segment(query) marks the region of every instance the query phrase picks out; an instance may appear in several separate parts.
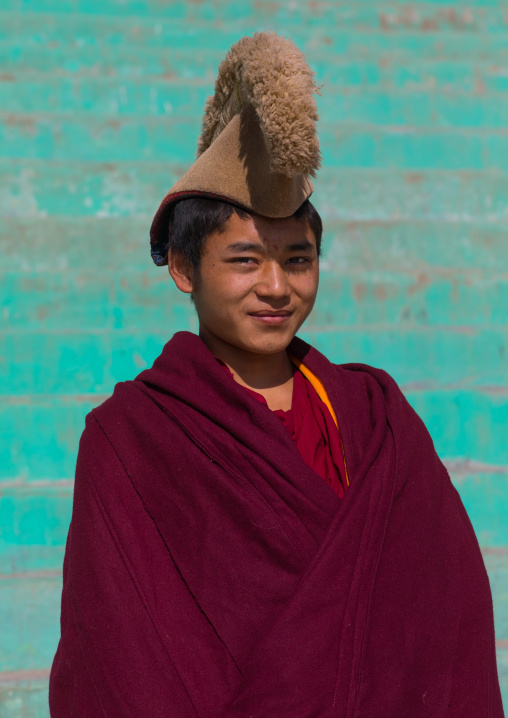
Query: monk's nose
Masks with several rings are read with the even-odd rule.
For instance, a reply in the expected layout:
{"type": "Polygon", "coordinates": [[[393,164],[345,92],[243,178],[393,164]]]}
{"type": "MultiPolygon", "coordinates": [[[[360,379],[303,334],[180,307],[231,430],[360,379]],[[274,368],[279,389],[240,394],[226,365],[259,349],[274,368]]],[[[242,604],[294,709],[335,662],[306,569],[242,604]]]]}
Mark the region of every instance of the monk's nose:
{"type": "Polygon", "coordinates": [[[268,296],[279,299],[288,296],[290,292],[289,285],[286,274],[281,266],[277,262],[266,264],[260,277],[256,287],[257,293],[261,296],[268,296]]]}

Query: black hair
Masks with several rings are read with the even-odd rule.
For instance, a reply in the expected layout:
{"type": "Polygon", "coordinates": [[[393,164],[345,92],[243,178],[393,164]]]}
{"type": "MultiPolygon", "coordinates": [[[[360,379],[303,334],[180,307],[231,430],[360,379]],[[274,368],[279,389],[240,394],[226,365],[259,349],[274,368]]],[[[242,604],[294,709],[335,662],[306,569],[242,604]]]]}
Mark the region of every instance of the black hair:
{"type": "MultiPolygon", "coordinates": [[[[221,229],[234,212],[242,219],[247,219],[252,215],[248,211],[223,201],[201,197],[182,199],[173,206],[169,220],[169,238],[167,251],[171,250],[189,261],[195,273],[199,276],[199,270],[204,242],[211,234],[222,231],[221,229]]],[[[318,256],[320,256],[322,232],[322,222],[319,214],[310,201],[306,200],[293,215],[296,219],[306,221],[315,236],[318,256]]]]}

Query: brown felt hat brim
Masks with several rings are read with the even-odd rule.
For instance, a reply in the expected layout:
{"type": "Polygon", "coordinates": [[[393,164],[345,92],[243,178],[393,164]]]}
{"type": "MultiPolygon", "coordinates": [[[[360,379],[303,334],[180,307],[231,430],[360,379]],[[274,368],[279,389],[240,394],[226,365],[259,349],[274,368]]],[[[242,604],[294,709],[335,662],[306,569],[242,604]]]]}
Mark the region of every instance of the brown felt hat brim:
{"type": "Polygon", "coordinates": [[[313,192],[313,185],[308,176],[302,174],[292,178],[270,171],[270,158],[258,117],[253,107],[248,105],[230,121],[228,125],[211,145],[194,163],[185,174],[171,189],[162,202],[153,220],[150,233],[153,259],[158,264],[167,264],[159,250],[168,244],[168,210],[174,202],[193,196],[204,196],[230,202],[256,214],[271,218],[283,218],[291,216],[313,192]]]}

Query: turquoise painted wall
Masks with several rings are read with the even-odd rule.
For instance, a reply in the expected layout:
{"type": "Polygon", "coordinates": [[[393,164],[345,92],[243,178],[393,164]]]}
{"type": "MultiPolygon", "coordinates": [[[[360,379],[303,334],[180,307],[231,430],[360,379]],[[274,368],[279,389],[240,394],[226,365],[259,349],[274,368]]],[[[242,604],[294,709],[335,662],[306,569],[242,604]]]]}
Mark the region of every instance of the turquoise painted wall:
{"type": "Polygon", "coordinates": [[[226,0],[1,0],[0,17],[0,716],[47,716],[47,677],[57,641],[61,566],[70,511],[77,444],[87,412],[110,394],[116,381],[131,378],[150,363],[176,329],[197,329],[192,308],[149,259],[147,233],[160,198],[193,160],[204,99],[211,93],[217,65],[234,40],[257,29],[273,29],[292,38],[305,52],[322,86],[320,134],[325,161],[313,197],[327,225],[320,300],[303,336],[336,361],[363,361],[391,371],[427,424],[470,513],[482,547],[494,592],[499,663],[505,698],[508,694],[508,241],[508,5],[504,0],[430,2],[226,0]]]}

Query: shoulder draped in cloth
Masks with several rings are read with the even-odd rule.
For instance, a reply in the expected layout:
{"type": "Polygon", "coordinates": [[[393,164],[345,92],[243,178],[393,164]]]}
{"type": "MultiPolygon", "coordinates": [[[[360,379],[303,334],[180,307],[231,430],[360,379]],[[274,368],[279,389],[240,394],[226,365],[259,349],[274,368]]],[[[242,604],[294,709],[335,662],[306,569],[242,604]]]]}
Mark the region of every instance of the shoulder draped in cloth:
{"type": "Polygon", "coordinates": [[[51,673],[50,700],[52,718],[144,717],[307,718],[314,716],[349,718],[500,718],[503,714],[496,669],[491,594],[479,547],[467,515],[424,426],[389,374],[362,364],[335,365],[297,338],[288,349],[322,380],[339,422],[350,483],[343,500],[304,462],[281,420],[229,378],[199,337],[183,331],[168,342],[152,368],[116,386],[113,396],[88,416],[79,450],[72,520],[66,549],[62,603],[62,635],[51,673]]]}

